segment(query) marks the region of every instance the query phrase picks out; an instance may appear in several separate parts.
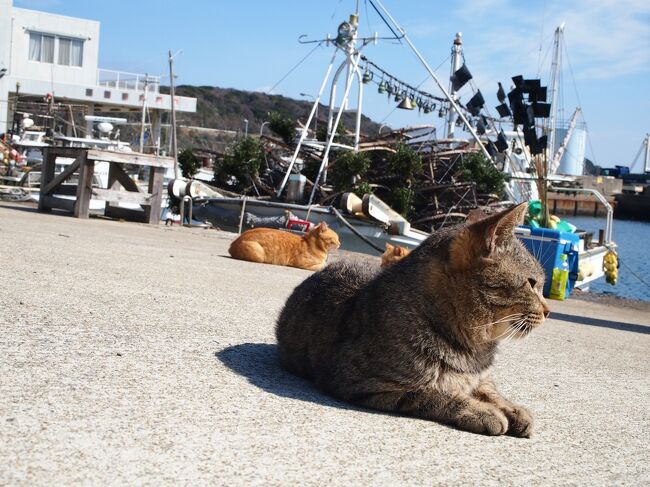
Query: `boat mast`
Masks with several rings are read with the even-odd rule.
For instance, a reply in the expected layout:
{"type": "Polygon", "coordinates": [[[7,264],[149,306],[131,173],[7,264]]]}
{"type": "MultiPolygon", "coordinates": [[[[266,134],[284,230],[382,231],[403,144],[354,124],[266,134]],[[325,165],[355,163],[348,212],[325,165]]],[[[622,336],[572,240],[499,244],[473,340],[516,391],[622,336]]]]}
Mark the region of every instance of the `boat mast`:
{"type": "Polygon", "coordinates": [[[555,30],[551,71],[550,87],[551,91],[551,112],[548,121],[547,129],[548,139],[548,149],[549,157],[546,159],[552,159],[555,153],[556,131],[558,108],[558,95],[559,79],[561,63],[561,44],[565,23],[563,22],[555,30]]]}
{"type": "Polygon", "coordinates": [[[644,172],[646,173],[650,173],[650,133],[646,135],[645,139],[645,143],[646,149],[645,148],[644,166],[644,172]]]}
{"type": "MultiPolygon", "coordinates": [[[[359,61],[358,56],[364,45],[357,48],[358,30],[359,17],[358,12],[351,15],[348,22],[340,25],[350,25],[349,37],[342,38],[340,32],[336,42],[337,45],[344,53],[346,57],[336,72],[333,78],[330,91],[330,100],[328,114],[327,134],[328,138],[332,131],[336,131],[337,127],[334,123],[335,111],[335,102],[338,80],[344,68],[346,69],[345,86],[344,91],[346,94],[340,104],[340,110],[344,110],[348,108],[349,100],[349,94],[351,87],[352,80],[356,75],[358,88],[358,95],[356,111],[354,146],[355,151],[358,150],[360,137],[363,93],[363,86],[362,77],[358,67],[359,61]]],[[[323,175],[323,182],[326,183],[327,171],[323,175]]]]}
{"type": "Polygon", "coordinates": [[[317,110],[324,90],[332,70],[333,66],[338,50],[335,49],[318,92],[311,110],[306,122],[301,132],[301,134],[286,172],[282,182],[279,187],[276,194],[279,199],[287,183],[289,176],[296,161],[300,150],[305,139],[308,133],[308,128],[317,110]]]}
{"type": "MultiPolygon", "coordinates": [[[[449,91],[454,100],[458,100],[457,93],[453,88],[453,81],[452,81],[454,73],[461,67],[462,55],[462,33],[458,32],[455,37],[452,47],[451,54],[451,69],[449,87],[449,91]]],[[[455,124],[457,117],[455,110],[449,110],[447,114],[447,123],[445,137],[449,139],[454,137],[455,124]]]]}

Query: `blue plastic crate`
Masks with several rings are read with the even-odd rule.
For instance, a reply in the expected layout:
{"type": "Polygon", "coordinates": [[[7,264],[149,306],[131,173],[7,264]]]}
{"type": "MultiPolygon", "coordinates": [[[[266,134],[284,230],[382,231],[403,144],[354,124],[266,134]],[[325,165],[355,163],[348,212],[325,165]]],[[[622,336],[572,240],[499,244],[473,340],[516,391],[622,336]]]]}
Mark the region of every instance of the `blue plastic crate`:
{"type": "Polygon", "coordinates": [[[554,268],[560,266],[560,255],[566,254],[569,267],[569,278],[567,284],[566,297],[568,297],[576,282],[578,275],[578,252],[579,236],[572,233],[543,228],[534,228],[527,226],[521,226],[516,229],[515,234],[522,241],[529,251],[540,263],[544,269],[546,277],[543,293],[545,297],[549,296],[553,271],[554,268]]]}

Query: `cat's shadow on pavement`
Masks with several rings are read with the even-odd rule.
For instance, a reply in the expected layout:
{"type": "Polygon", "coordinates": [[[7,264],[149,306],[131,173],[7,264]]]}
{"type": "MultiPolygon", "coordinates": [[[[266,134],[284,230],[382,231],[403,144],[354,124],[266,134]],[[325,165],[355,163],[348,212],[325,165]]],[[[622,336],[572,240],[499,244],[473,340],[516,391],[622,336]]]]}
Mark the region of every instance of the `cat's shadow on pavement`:
{"type": "Polygon", "coordinates": [[[246,343],[232,346],[214,353],[216,357],[227,367],[236,373],[247,378],[250,383],[266,391],[279,396],[310,402],[343,409],[365,410],[332,398],[319,391],[311,382],[300,378],[286,371],[280,364],[277,349],[277,345],[265,343],[246,343]]]}

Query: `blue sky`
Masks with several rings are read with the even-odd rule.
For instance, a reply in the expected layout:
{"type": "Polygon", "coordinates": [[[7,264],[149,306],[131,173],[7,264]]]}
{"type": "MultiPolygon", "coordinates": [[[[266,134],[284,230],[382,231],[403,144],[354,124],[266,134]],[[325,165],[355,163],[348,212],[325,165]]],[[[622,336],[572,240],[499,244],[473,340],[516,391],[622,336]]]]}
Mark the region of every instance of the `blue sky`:
{"type": "MultiPolygon", "coordinates": [[[[511,76],[540,77],[547,84],[550,71],[550,51],[554,29],[562,21],[566,22],[562,101],[567,119],[579,101],[590,132],[586,155],[600,165],[630,164],[650,127],[650,0],[557,0],[537,1],[515,0],[459,0],[452,2],[404,0],[384,0],[384,4],[403,26],[425,58],[443,79],[449,76],[448,58],[455,32],[462,31],[466,62],[493,113],[496,100],[497,80],[509,87],[511,76]]],[[[262,1],[258,0],[223,1],[189,0],[178,2],[112,0],[108,2],[81,0],[14,0],[15,6],[101,21],[100,64],[102,68],[165,75],[167,51],[182,51],[175,65],[179,83],[265,91],[274,85],[314,47],[297,43],[300,34],[316,40],[335,34],[337,25],[355,10],[355,0],[262,1]]],[[[434,91],[433,84],[405,45],[382,41],[365,49],[367,57],[404,81],[434,91]]],[[[333,50],[330,46],[317,48],[297,69],[272,92],[301,99],[300,92],[316,94],[333,50]]],[[[427,123],[442,124],[438,116],[393,110],[394,105],[371,89],[365,92],[364,114],[394,127],[427,123]]],[[[376,31],[385,36],[388,32],[377,15],[360,0],[360,26],[363,34],[376,31]]],[[[466,86],[460,97],[466,101],[472,94],[466,86]]]]}

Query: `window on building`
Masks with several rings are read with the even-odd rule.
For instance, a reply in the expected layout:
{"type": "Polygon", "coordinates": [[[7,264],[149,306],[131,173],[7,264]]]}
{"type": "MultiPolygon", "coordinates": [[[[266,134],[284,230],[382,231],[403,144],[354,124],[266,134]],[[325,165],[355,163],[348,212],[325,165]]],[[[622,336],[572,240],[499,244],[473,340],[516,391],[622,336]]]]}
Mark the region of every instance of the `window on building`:
{"type": "Polygon", "coordinates": [[[29,59],[35,61],[47,63],[54,63],[54,56],[55,38],[54,36],[31,32],[30,31],[29,46],[29,59]]]}
{"type": "Polygon", "coordinates": [[[81,67],[83,63],[83,40],[57,36],[35,32],[29,32],[29,60],[47,63],[54,63],[56,53],[57,64],[67,66],[74,66],[81,67]]]}
{"type": "Polygon", "coordinates": [[[60,37],[58,40],[58,64],[69,66],[82,66],[83,48],[83,41],[77,39],[73,39],[60,37]]]}

